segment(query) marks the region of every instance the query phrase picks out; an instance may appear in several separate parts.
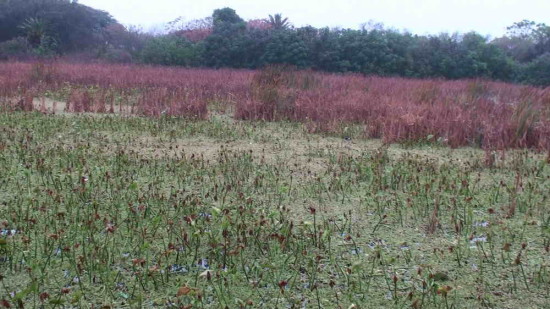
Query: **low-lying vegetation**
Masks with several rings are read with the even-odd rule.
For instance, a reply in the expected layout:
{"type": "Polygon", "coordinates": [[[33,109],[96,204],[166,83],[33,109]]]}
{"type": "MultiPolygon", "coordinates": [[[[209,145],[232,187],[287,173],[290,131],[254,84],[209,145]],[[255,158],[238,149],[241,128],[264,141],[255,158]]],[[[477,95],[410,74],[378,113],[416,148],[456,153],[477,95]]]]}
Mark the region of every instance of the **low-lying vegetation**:
{"type": "Polygon", "coordinates": [[[294,70],[283,67],[270,67],[260,72],[229,70],[183,69],[130,66],[70,64],[64,63],[46,64],[0,63],[0,96],[9,109],[48,111],[45,104],[33,104],[34,98],[48,96],[67,103],[65,109],[72,112],[118,112],[159,117],[170,116],[205,119],[208,113],[208,103],[226,109],[235,107],[235,119],[260,120],[289,120],[303,122],[314,132],[341,132],[355,126],[360,126],[364,136],[370,138],[381,138],[388,142],[427,142],[444,144],[452,147],[475,146],[491,151],[513,148],[527,148],[545,151],[550,150],[550,91],[545,89],[479,80],[450,81],[436,80],[417,80],[398,78],[365,77],[357,75],[333,75],[294,70]]]}
{"type": "Polygon", "coordinates": [[[476,80],[460,81],[416,80],[410,79],[331,75],[325,75],[303,72],[294,73],[275,68],[260,72],[253,83],[254,95],[250,101],[238,100],[236,117],[242,119],[286,119],[308,123],[314,131],[334,131],[349,124],[359,124],[363,126],[365,136],[373,138],[382,138],[388,142],[428,141],[437,142],[454,147],[473,145],[487,149],[523,148],[550,149],[550,94],[549,90],[476,80]]]}
{"type": "Polygon", "coordinates": [[[549,91],[544,89],[475,80],[463,81],[416,80],[324,74],[274,67],[258,72],[99,65],[0,63],[0,303],[1,307],[49,307],[309,308],[398,308],[547,307],[550,282],[550,158],[543,152],[550,150],[549,91]]]}
{"type": "Polygon", "coordinates": [[[350,141],[307,133],[307,128],[291,123],[262,123],[234,121],[222,115],[205,120],[79,115],[50,115],[16,112],[0,114],[0,305],[9,308],[55,308],[68,307],[101,308],[171,307],[182,308],[469,308],[540,308],[548,305],[550,281],[550,190],[550,165],[546,158],[524,150],[508,152],[506,157],[496,156],[492,169],[486,167],[483,150],[468,148],[453,150],[428,144],[409,149],[360,139],[350,141]]]}
{"type": "Polygon", "coordinates": [[[496,80],[550,86],[550,26],[525,20],[509,27],[506,36],[491,40],[473,32],[465,34],[416,35],[375,25],[364,25],[361,30],[295,27],[280,14],[246,22],[231,8],[216,9],[210,18],[186,23],[181,17],[168,24],[167,33],[154,35],[121,26],[110,14],[68,0],[0,1],[0,56],[0,78],[0,308],[301,308],[410,308],[414,309],[503,308],[550,308],[550,89],[491,81],[496,80]],[[130,64],[182,65],[176,68],[130,64]]]}

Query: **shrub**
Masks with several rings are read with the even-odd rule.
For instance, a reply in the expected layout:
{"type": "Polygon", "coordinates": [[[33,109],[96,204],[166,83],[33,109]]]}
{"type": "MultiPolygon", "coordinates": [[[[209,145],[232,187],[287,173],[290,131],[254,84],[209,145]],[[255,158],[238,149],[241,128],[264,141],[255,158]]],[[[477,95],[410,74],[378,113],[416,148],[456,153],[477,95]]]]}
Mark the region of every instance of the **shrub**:
{"type": "Polygon", "coordinates": [[[534,85],[543,86],[550,86],[550,53],[546,53],[537,58],[533,61],[523,67],[522,79],[525,83],[534,85]]]}
{"type": "Polygon", "coordinates": [[[154,38],[148,41],[142,51],[141,56],[142,62],[147,64],[166,65],[191,66],[196,65],[200,62],[199,46],[190,42],[185,38],[172,35],[165,36],[154,38]]]}
{"type": "Polygon", "coordinates": [[[20,59],[29,58],[31,55],[31,48],[26,39],[21,37],[19,37],[0,43],[0,58],[5,60],[10,59],[20,59]]]}
{"type": "Polygon", "coordinates": [[[103,56],[103,58],[109,62],[114,63],[131,63],[133,62],[133,58],[131,54],[127,51],[123,49],[120,49],[111,47],[109,48],[108,48],[103,56]]]}

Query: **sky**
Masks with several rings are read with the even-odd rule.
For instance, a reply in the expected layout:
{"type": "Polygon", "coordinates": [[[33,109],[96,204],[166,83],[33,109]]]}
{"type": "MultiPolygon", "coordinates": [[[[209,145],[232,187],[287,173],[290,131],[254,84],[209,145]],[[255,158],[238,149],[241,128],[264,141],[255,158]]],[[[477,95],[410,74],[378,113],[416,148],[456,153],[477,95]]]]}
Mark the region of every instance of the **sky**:
{"type": "Polygon", "coordinates": [[[247,20],[251,19],[266,18],[269,14],[282,13],[295,27],[310,25],[315,27],[346,28],[358,29],[361,25],[370,21],[381,23],[387,27],[411,32],[417,34],[436,34],[442,32],[468,32],[474,30],[480,34],[496,37],[506,33],[506,27],[525,19],[550,24],[550,0],[343,0],[336,1],[330,0],[193,0],[80,0],[79,3],[110,12],[121,24],[138,26],[147,31],[161,31],[166,23],[180,17],[187,21],[210,16],[214,9],[228,7],[235,9],[238,15],[247,20]]]}

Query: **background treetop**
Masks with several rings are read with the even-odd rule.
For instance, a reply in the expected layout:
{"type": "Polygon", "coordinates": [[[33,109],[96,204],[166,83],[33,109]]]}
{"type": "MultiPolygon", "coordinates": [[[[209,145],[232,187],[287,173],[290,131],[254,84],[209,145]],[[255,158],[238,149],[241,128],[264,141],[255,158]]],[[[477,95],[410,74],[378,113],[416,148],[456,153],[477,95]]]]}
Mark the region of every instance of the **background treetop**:
{"type": "Polygon", "coordinates": [[[483,78],[546,85],[550,82],[550,71],[543,69],[550,66],[550,26],[525,19],[510,26],[506,35],[499,38],[489,39],[474,32],[462,34],[417,35],[384,27],[381,23],[367,22],[359,29],[336,29],[307,27],[293,27],[290,20],[281,13],[271,14],[262,19],[246,21],[230,8],[216,9],[210,17],[189,21],[179,18],[167,24],[165,33],[153,35],[145,33],[138,28],[121,26],[109,13],[68,0],[0,0],[0,59],[39,57],[59,55],[68,57],[85,54],[87,59],[99,59],[116,62],[131,62],[168,65],[245,68],[253,69],[272,64],[288,64],[300,68],[336,72],[352,72],[371,75],[458,79],[463,78],[483,78]]]}

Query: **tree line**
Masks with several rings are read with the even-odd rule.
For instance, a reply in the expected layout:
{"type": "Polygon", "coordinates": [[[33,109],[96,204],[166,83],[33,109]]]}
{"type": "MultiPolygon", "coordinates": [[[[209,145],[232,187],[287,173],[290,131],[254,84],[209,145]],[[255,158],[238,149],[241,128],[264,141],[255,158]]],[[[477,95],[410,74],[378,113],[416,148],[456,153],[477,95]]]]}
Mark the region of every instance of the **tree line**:
{"type": "Polygon", "coordinates": [[[505,36],[491,40],[475,32],[460,34],[417,35],[376,25],[365,26],[361,29],[336,29],[292,26],[281,14],[274,14],[265,19],[244,21],[232,8],[215,9],[211,17],[187,23],[177,20],[169,23],[169,32],[159,35],[147,34],[138,29],[121,26],[109,13],[82,5],[74,0],[0,0],[0,59],[18,59],[42,57],[71,57],[91,60],[96,59],[115,62],[221,68],[222,67],[254,69],[273,64],[288,64],[299,68],[331,72],[352,72],[370,75],[457,79],[464,78],[484,78],[545,86],[550,85],[550,26],[525,20],[510,26],[505,36]]]}

